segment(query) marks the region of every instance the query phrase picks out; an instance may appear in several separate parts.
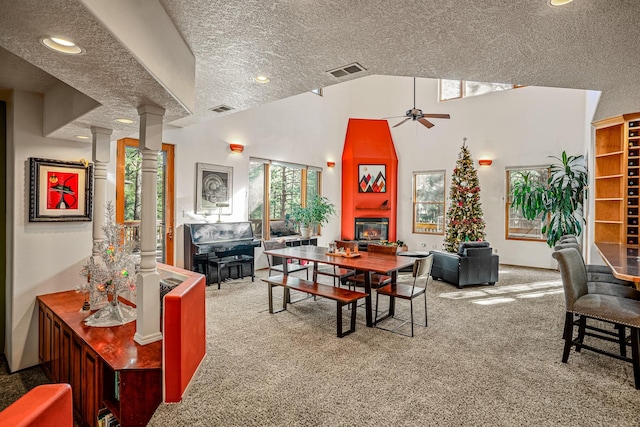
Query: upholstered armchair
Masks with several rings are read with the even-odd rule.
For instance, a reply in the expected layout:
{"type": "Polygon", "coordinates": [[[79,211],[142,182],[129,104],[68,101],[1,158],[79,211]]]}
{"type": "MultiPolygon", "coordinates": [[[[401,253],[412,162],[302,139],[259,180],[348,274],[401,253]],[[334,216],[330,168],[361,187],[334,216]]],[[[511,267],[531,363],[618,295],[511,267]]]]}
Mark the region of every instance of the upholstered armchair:
{"type": "Polygon", "coordinates": [[[489,242],[464,242],[459,245],[459,249],[457,253],[453,253],[441,251],[429,251],[434,255],[431,276],[435,279],[439,279],[453,284],[460,288],[464,286],[487,283],[493,285],[498,281],[499,255],[493,255],[489,242]]]}

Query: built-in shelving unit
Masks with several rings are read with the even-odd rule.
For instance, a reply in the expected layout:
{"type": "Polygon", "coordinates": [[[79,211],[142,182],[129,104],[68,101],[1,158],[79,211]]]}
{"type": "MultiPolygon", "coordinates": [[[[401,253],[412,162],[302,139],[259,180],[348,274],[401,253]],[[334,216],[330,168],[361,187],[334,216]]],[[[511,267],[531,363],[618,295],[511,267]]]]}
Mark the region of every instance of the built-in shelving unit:
{"type": "Polygon", "coordinates": [[[595,225],[594,238],[595,242],[622,243],[633,246],[638,244],[639,231],[640,171],[640,113],[633,113],[608,119],[595,123],[596,132],[595,155],[595,225]]]}
{"type": "Polygon", "coordinates": [[[638,225],[639,218],[638,214],[640,186],[640,116],[636,115],[636,117],[630,119],[626,122],[625,133],[627,152],[627,175],[626,190],[627,200],[626,217],[625,221],[626,225],[626,241],[627,245],[638,245],[639,223],[638,225]]]}

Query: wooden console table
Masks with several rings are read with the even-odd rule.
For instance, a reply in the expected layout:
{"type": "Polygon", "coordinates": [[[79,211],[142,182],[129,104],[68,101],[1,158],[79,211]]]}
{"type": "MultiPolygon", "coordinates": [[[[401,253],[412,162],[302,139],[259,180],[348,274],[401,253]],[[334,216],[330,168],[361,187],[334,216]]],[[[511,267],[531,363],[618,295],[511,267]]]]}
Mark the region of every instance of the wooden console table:
{"type": "Polygon", "coordinates": [[[80,310],[84,301],[82,295],[74,291],[65,291],[37,297],[39,313],[39,357],[45,372],[52,381],[71,384],[72,389],[74,414],[85,426],[96,426],[98,410],[106,406],[120,422],[120,426],[145,426],[162,400],[162,340],[141,347],[134,340],[136,321],[116,327],[88,327],[82,321],[92,313],[80,310]]]}

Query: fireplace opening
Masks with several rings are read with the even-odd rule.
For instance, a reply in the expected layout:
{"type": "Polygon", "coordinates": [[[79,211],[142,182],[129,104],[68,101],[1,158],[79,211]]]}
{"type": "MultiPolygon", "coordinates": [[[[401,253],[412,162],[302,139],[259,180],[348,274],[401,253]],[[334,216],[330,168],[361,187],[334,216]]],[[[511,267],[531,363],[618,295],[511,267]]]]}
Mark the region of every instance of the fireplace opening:
{"type": "Polygon", "coordinates": [[[355,239],[359,241],[373,241],[388,240],[389,234],[388,235],[389,222],[389,218],[355,218],[355,239]]]}

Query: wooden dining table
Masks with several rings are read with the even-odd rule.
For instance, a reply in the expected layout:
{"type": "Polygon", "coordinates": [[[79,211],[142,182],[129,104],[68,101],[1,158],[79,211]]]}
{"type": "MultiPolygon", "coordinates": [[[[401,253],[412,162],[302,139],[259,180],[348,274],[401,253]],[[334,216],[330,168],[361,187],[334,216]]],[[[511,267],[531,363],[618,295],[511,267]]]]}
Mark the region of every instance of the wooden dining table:
{"type": "MultiPolygon", "coordinates": [[[[366,322],[367,327],[373,327],[374,323],[372,311],[371,288],[371,273],[386,274],[392,276],[392,283],[396,283],[398,271],[414,264],[415,259],[406,257],[364,252],[358,252],[359,256],[347,257],[328,255],[328,248],[315,246],[298,246],[264,251],[265,254],[286,259],[296,259],[302,261],[312,262],[316,271],[319,264],[326,264],[348,269],[363,271],[365,280],[364,284],[365,292],[368,296],[365,298],[366,322]]],[[[395,301],[391,300],[388,314],[393,315],[395,301]]],[[[283,262],[283,273],[288,275],[287,266],[288,262],[283,262]]]]}
{"type": "Polygon", "coordinates": [[[605,262],[609,267],[616,278],[633,282],[636,288],[640,291],[640,249],[637,247],[630,247],[624,244],[610,243],[595,243],[596,248],[605,262]]]}

